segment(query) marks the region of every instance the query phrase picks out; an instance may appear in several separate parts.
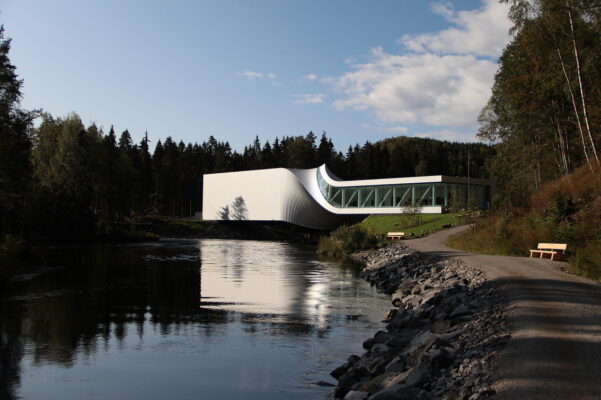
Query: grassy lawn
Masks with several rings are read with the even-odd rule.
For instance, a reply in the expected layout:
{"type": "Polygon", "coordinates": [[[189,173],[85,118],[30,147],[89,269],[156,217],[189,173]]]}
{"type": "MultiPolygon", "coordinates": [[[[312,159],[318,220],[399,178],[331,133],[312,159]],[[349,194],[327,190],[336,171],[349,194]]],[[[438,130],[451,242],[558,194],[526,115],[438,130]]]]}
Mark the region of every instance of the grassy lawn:
{"type": "Polygon", "coordinates": [[[421,214],[418,219],[412,215],[401,214],[395,215],[371,215],[358,225],[375,234],[380,234],[390,232],[404,232],[406,236],[422,236],[442,229],[443,225],[449,225],[453,226],[462,224],[467,222],[466,217],[460,217],[465,213],[450,213],[446,214],[421,214]]]}

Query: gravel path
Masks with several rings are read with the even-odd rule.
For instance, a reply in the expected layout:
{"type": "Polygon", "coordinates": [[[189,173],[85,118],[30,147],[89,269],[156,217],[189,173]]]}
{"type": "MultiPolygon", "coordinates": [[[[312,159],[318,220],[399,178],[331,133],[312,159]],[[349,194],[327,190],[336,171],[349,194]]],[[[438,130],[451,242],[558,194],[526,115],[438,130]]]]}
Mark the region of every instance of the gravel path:
{"type": "Polygon", "coordinates": [[[513,332],[510,339],[498,356],[498,365],[493,384],[498,399],[601,399],[601,285],[580,277],[563,272],[560,267],[566,263],[531,258],[479,255],[464,252],[446,247],[448,237],[470,228],[464,226],[443,231],[424,238],[404,242],[419,251],[433,255],[455,257],[469,266],[482,271],[494,282],[507,302],[507,311],[513,332]]]}

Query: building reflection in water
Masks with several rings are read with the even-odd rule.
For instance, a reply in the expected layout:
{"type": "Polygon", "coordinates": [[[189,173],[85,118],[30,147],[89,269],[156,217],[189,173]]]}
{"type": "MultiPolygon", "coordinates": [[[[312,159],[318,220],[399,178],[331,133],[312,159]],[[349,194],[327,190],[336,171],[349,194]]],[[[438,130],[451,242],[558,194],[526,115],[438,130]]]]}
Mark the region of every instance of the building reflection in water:
{"type": "MultiPolygon", "coordinates": [[[[218,395],[227,383],[222,381],[234,369],[232,397],[251,386],[257,391],[279,385],[294,388],[307,365],[321,359],[326,351],[313,337],[324,338],[332,328],[343,341],[345,335],[361,335],[361,330],[348,326],[348,314],[370,315],[373,300],[378,302],[378,316],[386,301],[354,278],[356,271],[317,261],[311,249],[291,244],[246,241],[202,240],[164,242],[143,245],[54,248],[47,251],[48,265],[54,267],[45,273],[12,284],[0,301],[0,398],[23,398],[52,397],[48,391],[57,382],[62,382],[54,397],[67,399],[85,388],[95,397],[125,396],[159,398],[176,394],[183,399],[193,387],[207,395],[218,395]],[[152,384],[152,380],[172,379],[180,383],[177,387],[152,384]],[[281,361],[289,364],[286,378],[279,377],[281,361]],[[265,357],[263,370],[256,370],[256,358],[265,357]],[[270,337],[287,337],[286,341],[271,342],[270,337]],[[284,348],[280,354],[273,349],[284,348]]],[[[371,322],[366,320],[362,327],[368,330],[371,322]]],[[[320,367],[327,377],[327,363],[320,367]]]]}

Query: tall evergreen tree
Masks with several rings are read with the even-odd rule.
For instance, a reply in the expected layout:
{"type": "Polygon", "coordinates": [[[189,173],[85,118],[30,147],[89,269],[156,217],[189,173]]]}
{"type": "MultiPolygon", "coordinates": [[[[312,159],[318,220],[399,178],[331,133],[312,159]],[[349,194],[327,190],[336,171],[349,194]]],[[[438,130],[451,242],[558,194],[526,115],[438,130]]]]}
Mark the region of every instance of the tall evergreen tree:
{"type": "Polygon", "coordinates": [[[15,66],[11,64],[9,57],[10,45],[10,39],[4,39],[4,27],[0,25],[0,240],[5,233],[23,233],[26,213],[27,196],[31,188],[31,167],[29,159],[31,148],[31,142],[29,132],[32,122],[37,115],[37,111],[26,111],[20,108],[22,81],[18,79],[15,66]]]}

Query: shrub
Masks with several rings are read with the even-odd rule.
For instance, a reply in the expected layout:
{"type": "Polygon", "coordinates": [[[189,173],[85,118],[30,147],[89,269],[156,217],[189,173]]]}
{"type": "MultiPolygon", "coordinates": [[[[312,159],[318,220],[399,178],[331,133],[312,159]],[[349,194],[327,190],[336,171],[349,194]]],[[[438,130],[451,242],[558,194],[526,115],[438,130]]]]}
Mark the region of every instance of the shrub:
{"type": "Polygon", "coordinates": [[[368,232],[362,227],[356,226],[348,233],[346,237],[343,241],[342,246],[343,250],[348,254],[363,250],[370,249],[376,247],[378,241],[376,236],[368,232]]]}
{"type": "Polygon", "coordinates": [[[3,239],[0,243],[0,283],[9,279],[13,275],[23,269],[30,257],[29,249],[23,240],[17,237],[10,235],[5,235],[3,239]]]}
{"type": "Polygon", "coordinates": [[[319,240],[318,245],[318,254],[323,256],[339,258],[344,256],[344,252],[340,241],[335,240],[330,237],[326,236],[322,236],[319,240]]]}
{"type": "Polygon", "coordinates": [[[330,237],[321,237],[318,246],[318,253],[322,255],[337,257],[343,257],[344,255],[377,247],[381,245],[376,235],[360,226],[351,227],[343,225],[331,232],[330,237]]]}

